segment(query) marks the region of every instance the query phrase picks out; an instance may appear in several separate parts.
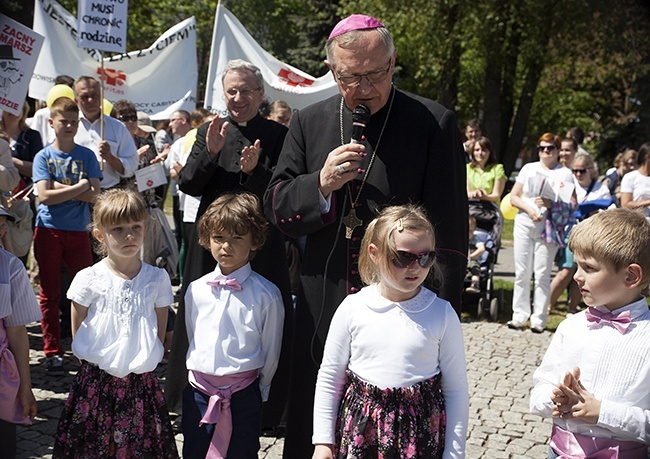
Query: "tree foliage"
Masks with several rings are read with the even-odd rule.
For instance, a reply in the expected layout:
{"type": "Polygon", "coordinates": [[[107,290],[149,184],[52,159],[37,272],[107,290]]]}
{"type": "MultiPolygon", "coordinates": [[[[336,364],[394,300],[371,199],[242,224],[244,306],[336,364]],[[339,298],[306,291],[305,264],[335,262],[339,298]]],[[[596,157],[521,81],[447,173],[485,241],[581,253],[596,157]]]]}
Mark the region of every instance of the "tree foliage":
{"type": "Polygon", "coordinates": [[[448,107],[455,109],[462,120],[478,117],[482,119],[484,134],[490,137],[507,172],[512,171],[517,157],[543,133],[550,131],[563,135],[569,127],[580,126],[589,134],[587,147],[607,162],[621,144],[638,145],[648,133],[648,79],[650,60],[649,9],[639,0],[525,0],[469,2],[465,0],[444,0],[401,2],[394,0],[342,0],[340,16],[356,12],[364,12],[381,18],[393,33],[398,49],[398,71],[396,82],[400,87],[440,101],[448,107]]]}
{"type": "MultiPolygon", "coordinates": [[[[483,120],[485,134],[491,138],[508,173],[513,169],[516,158],[545,131],[563,134],[571,126],[581,126],[589,134],[586,147],[606,162],[624,145],[637,146],[650,138],[650,9],[644,0],[488,0],[477,2],[466,0],[263,0],[223,0],[223,4],[238,18],[256,40],[271,54],[315,76],[325,73],[323,45],[330,30],[340,18],[353,13],[365,13],[379,18],[393,33],[398,51],[395,84],[401,88],[434,99],[455,110],[462,121],[477,117],[483,120]]],[[[197,17],[197,56],[199,64],[199,96],[206,77],[217,0],[178,1],[154,0],[138,2],[131,0],[129,6],[128,50],[146,48],[165,30],[187,17],[197,17]]],[[[8,0],[9,15],[29,25],[26,17],[33,13],[33,4],[8,0]]],[[[58,0],[71,14],[76,14],[77,0],[58,0]]]]}

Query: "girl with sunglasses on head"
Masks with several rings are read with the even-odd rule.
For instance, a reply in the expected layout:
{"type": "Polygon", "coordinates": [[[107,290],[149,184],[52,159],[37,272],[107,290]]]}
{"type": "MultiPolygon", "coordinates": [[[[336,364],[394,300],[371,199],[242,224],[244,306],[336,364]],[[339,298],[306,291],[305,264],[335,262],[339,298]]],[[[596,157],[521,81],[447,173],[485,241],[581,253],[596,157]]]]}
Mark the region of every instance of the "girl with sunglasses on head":
{"type": "Polygon", "coordinates": [[[337,309],[331,323],[317,380],[314,410],[314,458],[374,457],[415,458],[464,458],[468,413],[468,391],[463,339],[459,319],[450,304],[422,285],[429,274],[440,279],[435,252],[435,232],[421,206],[405,205],[385,208],[368,226],[363,239],[359,263],[360,277],[367,286],[346,298],[337,309]]]}
{"type": "MultiPolygon", "coordinates": [[[[511,192],[511,204],[520,210],[515,218],[513,235],[514,239],[515,282],[513,294],[513,317],[507,324],[510,329],[522,330],[530,318],[530,330],[535,333],[542,333],[546,323],[550,293],[551,275],[553,261],[558,248],[564,241],[564,236],[559,234],[565,227],[558,225],[555,232],[560,240],[551,239],[553,232],[551,216],[549,209],[554,209],[562,204],[542,196],[544,187],[551,182],[563,182],[573,188],[573,178],[571,170],[559,163],[560,138],[552,133],[545,133],[538,139],[537,146],[539,161],[524,165],[517,177],[511,192]],[[531,315],[530,293],[530,283],[534,273],[534,307],[531,315]]],[[[569,209],[568,215],[572,215],[573,209],[569,209]]],[[[575,192],[571,199],[575,202],[575,192]]]]}

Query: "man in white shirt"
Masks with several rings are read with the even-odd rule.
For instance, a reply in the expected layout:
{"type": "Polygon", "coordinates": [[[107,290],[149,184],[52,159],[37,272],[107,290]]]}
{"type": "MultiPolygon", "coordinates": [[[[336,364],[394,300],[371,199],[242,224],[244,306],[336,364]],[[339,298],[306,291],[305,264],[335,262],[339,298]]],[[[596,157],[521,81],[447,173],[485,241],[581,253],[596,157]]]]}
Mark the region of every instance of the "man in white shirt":
{"type": "Polygon", "coordinates": [[[193,128],[190,122],[190,114],[184,110],[179,110],[172,113],[169,124],[175,139],[174,143],[171,145],[169,153],[165,161],[165,167],[170,173],[173,180],[172,191],[171,189],[172,196],[178,196],[178,185],[177,181],[178,173],[184,164],[187,157],[183,158],[184,150],[185,135],[193,128]]]}
{"type": "MultiPolygon", "coordinates": [[[[181,198],[178,187],[178,175],[180,171],[185,163],[191,147],[184,151],[185,137],[192,128],[190,121],[190,114],[184,110],[179,110],[172,113],[169,124],[175,139],[174,143],[171,145],[169,153],[165,161],[165,167],[169,174],[172,180],[170,193],[173,199],[173,214],[177,241],[180,251],[181,243],[181,237],[182,213],[181,198]]],[[[201,198],[191,197],[199,202],[201,198]]],[[[182,270],[180,273],[182,279],[182,270]]],[[[198,203],[196,206],[198,210],[198,203]]]]}
{"type": "Polygon", "coordinates": [[[94,151],[103,168],[103,178],[100,185],[102,190],[111,188],[119,184],[121,178],[132,177],[138,166],[139,159],[134,141],[131,135],[124,125],[119,121],[102,113],[99,82],[92,77],[82,75],[74,82],[75,101],[80,109],[80,121],[77,133],[74,140],[77,144],[87,147],[94,151]],[[104,125],[102,137],[101,128],[101,122],[102,116],[104,125]]]}

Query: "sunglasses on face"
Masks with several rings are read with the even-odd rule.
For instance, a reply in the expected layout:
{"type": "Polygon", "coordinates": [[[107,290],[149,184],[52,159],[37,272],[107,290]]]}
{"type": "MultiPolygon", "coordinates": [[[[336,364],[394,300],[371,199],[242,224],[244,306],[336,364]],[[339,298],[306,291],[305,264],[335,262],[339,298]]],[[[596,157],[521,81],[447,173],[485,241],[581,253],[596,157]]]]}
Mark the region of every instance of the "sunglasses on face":
{"type": "Polygon", "coordinates": [[[554,151],[557,148],[553,145],[541,146],[541,145],[537,147],[537,151],[540,152],[547,150],[550,152],[554,151]]]}
{"type": "Polygon", "coordinates": [[[126,122],[130,121],[134,122],[138,120],[137,115],[119,115],[118,118],[119,121],[126,122]]]}
{"type": "Polygon", "coordinates": [[[393,255],[392,262],[395,267],[404,269],[413,266],[417,261],[421,268],[428,268],[432,266],[435,260],[435,251],[432,251],[416,254],[410,252],[398,250],[393,255]]]}
{"type": "Polygon", "coordinates": [[[572,172],[575,174],[584,174],[589,170],[585,168],[575,168],[577,169],[572,169],[572,172]]]}

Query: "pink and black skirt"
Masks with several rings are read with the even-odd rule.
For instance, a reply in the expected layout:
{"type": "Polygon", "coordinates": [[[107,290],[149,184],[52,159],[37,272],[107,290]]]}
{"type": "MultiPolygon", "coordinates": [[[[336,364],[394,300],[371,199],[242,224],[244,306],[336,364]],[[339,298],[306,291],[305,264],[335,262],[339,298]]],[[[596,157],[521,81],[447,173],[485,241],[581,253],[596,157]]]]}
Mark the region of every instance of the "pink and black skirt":
{"type": "Polygon", "coordinates": [[[337,443],[334,457],[341,459],[351,457],[370,459],[389,459],[442,458],[444,449],[446,421],[440,374],[409,387],[382,389],[360,380],[355,374],[347,370],[348,381],[339,409],[337,424],[337,443]]]}
{"type": "Polygon", "coordinates": [[[123,378],[113,376],[94,365],[82,360],[82,364],[71,386],[68,398],[59,421],[52,458],[148,458],[177,459],[178,454],[167,408],[157,377],[153,372],[138,374],[131,373],[123,378]]]}

